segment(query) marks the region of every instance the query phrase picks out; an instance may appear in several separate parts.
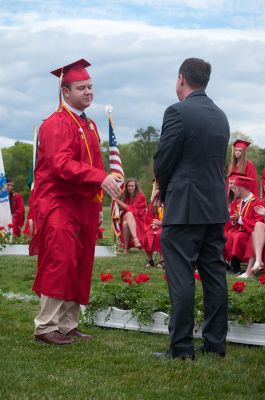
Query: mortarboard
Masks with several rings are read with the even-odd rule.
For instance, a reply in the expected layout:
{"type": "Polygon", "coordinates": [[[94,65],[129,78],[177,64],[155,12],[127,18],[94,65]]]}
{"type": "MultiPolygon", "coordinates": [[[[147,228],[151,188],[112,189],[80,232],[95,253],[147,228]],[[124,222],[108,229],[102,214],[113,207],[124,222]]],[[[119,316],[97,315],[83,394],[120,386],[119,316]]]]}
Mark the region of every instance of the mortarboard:
{"type": "Polygon", "coordinates": [[[53,71],[51,71],[51,74],[55,75],[56,77],[60,78],[61,82],[61,86],[62,84],[71,83],[77,81],[86,80],[90,79],[90,75],[88,73],[86,69],[87,66],[88,68],[91,64],[87,61],[85,59],[81,59],[77,61],[68,65],[62,67],[53,71]]]}
{"type": "Polygon", "coordinates": [[[231,172],[229,176],[228,177],[229,180],[234,180],[238,177],[246,176],[247,175],[237,172],[231,172]]]}
{"type": "Polygon", "coordinates": [[[237,139],[233,144],[233,145],[235,148],[239,148],[246,149],[251,143],[248,141],[237,139]]]}
{"type": "Polygon", "coordinates": [[[235,179],[234,186],[237,187],[244,187],[246,190],[250,190],[252,182],[255,180],[246,176],[240,176],[235,179]]]}

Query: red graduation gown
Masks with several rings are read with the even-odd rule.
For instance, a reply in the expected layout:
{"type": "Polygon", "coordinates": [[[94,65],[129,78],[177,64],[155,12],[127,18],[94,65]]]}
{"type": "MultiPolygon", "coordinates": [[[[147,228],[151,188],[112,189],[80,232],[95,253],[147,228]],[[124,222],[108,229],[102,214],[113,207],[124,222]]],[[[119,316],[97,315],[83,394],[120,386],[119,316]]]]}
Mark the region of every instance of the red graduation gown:
{"type": "Polygon", "coordinates": [[[153,252],[153,251],[161,253],[162,252],[161,247],[160,238],[161,236],[162,226],[157,226],[156,230],[151,227],[154,218],[155,219],[159,219],[159,217],[154,211],[154,207],[153,202],[150,202],[147,212],[145,222],[145,234],[143,240],[143,247],[146,252],[149,253],[153,252]]]}
{"type": "Polygon", "coordinates": [[[80,304],[87,304],[89,296],[99,212],[101,204],[95,201],[95,197],[100,191],[100,185],[107,175],[103,168],[103,164],[100,150],[98,133],[95,123],[86,121],[73,114],[81,126],[86,137],[90,153],[89,158],[85,141],[81,136],[78,125],[64,108],[63,111],[52,114],[40,127],[39,134],[38,161],[35,170],[35,180],[34,193],[32,201],[36,233],[33,238],[33,242],[38,244],[38,269],[33,288],[36,293],[52,297],[76,302],[80,304]]]}
{"type": "MultiPolygon", "coordinates": [[[[122,227],[123,218],[126,213],[126,212],[131,211],[135,219],[136,225],[136,233],[139,240],[142,243],[144,235],[145,229],[144,223],[146,214],[146,200],[145,196],[143,192],[138,192],[138,193],[133,199],[127,198],[123,201],[128,207],[127,211],[122,211],[121,218],[121,225],[122,227]]],[[[134,247],[134,245],[131,237],[128,247],[129,248],[134,247]]],[[[122,228],[121,231],[121,242],[123,245],[123,237],[122,228]]]]}
{"type": "MultiPolygon", "coordinates": [[[[243,224],[241,225],[237,223],[233,225],[231,220],[225,226],[225,233],[226,241],[224,249],[224,255],[225,259],[229,261],[235,256],[241,261],[246,261],[246,256],[245,256],[247,245],[255,226],[256,222],[263,221],[263,217],[254,211],[254,207],[263,203],[261,199],[254,197],[250,201],[244,208],[241,216],[243,224]]],[[[236,199],[231,204],[230,216],[240,211],[241,205],[241,199],[236,199]]]]}
{"type": "Polygon", "coordinates": [[[12,218],[13,230],[13,235],[20,236],[21,232],[21,227],[23,226],[25,217],[25,210],[23,198],[21,194],[16,192],[13,192],[8,195],[12,197],[11,202],[12,206],[11,207],[12,218]]]}

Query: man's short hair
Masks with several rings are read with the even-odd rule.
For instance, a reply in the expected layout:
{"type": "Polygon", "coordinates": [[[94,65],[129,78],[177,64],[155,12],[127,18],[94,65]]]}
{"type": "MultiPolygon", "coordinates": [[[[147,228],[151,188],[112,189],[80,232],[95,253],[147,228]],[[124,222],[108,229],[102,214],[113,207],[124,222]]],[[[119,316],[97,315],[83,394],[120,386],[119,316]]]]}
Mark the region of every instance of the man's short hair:
{"type": "Polygon", "coordinates": [[[211,72],[211,64],[201,59],[195,58],[190,58],[185,60],[182,64],[179,69],[179,74],[182,74],[185,78],[187,82],[190,87],[198,89],[201,88],[205,89],[209,81],[211,72]]]}

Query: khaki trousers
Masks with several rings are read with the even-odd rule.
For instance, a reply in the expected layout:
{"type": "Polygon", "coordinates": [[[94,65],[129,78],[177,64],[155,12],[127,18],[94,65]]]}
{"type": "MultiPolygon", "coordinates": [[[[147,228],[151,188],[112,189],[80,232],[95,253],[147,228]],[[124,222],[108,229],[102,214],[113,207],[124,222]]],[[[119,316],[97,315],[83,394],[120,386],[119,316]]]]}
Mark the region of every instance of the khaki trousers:
{"type": "Polygon", "coordinates": [[[35,334],[38,335],[50,332],[58,329],[61,333],[66,334],[78,326],[80,309],[80,304],[76,303],[72,301],[67,301],[60,299],[52,298],[42,295],[40,302],[41,308],[40,312],[34,320],[35,326],[35,334]]]}

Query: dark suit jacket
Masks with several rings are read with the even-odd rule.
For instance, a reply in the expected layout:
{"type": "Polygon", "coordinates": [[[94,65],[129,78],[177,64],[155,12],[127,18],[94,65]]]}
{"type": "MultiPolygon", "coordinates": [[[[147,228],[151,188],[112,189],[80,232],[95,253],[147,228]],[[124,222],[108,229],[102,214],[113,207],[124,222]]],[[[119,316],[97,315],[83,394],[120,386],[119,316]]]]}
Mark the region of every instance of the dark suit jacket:
{"type": "Polygon", "coordinates": [[[230,133],[229,124],[226,116],[223,111],[216,106],[203,90],[193,92],[184,100],[168,107],[164,115],[161,136],[158,150],[154,158],[155,164],[155,175],[159,183],[161,198],[164,203],[165,208],[164,212],[163,225],[184,224],[202,224],[225,223],[228,219],[224,174],[224,166],[230,133]]]}

